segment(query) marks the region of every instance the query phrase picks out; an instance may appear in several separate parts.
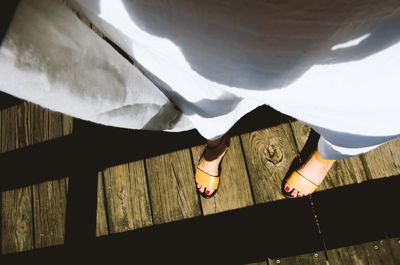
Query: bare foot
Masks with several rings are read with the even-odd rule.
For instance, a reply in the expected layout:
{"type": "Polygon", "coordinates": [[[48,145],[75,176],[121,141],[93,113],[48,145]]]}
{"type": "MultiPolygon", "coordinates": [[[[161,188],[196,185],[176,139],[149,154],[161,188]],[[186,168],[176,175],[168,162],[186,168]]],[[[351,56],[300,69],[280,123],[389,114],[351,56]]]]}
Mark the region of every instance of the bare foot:
{"type": "MultiPolygon", "coordinates": [[[[335,160],[328,160],[324,159],[319,155],[318,151],[314,152],[309,158],[297,171],[303,176],[317,185],[319,185],[323,181],[332,165],[334,164],[335,160]]],[[[289,194],[293,197],[300,197],[305,196],[310,194],[304,194],[289,185],[285,182],[284,191],[289,194]]]]}
{"type": "MultiPolygon", "coordinates": [[[[197,168],[213,176],[219,176],[219,165],[227,150],[229,146],[229,136],[225,136],[221,138],[214,141],[207,141],[207,145],[199,162],[197,168]]],[[[205,193],[209,197],[215,191],[211,188],[208,188],[197,183],[197,187],[200,193],[205,193]]]]}

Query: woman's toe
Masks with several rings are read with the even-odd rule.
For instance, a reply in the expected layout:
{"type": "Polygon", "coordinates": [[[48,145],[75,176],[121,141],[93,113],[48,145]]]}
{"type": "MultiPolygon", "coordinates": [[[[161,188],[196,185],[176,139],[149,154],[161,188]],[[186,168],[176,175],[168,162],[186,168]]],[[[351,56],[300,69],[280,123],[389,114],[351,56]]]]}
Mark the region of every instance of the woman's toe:
{"type": "Polygon", "coordinates": [[[286,183],[284,187],[284,190],[287,194],[288,193],[293,189],[286,183]]]}
{"type": "Polygon", "coordinates": [[[200,192],[203,193],[205,189],[205,187],[201,186],[199,189],[200,192]]]}
{"type": "Polygon", "coordinates": [[[197,184],[197,188],[200,189],[201,188],[201,184],[197,184]]]}
{"type": "Polygon", "coordinates": [[[299,191],[297,197],[303,197],[305,195],[303,194],[300,192],[299,191]]]}
{"type": "Polygon", "coordinates": [[[206,189],[205,193],[208,197],[209,196],[215,191],[213,190],[212,190],[206,189]]]}
{"type": "Polygon", "coordinates": [[[298,193],[298,191],[297,190],[293,190],[293,192],[291,194],[292,197],[297,197],[298,193]]]}

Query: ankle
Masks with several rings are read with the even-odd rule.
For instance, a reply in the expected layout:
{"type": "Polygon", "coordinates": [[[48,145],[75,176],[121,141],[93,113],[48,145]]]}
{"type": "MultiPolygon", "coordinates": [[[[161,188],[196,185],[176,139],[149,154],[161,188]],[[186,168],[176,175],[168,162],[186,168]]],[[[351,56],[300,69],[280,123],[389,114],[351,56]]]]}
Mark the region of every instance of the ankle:
{"type": "Polygon", "coordinates": [[[225,135],[224,136],[218,139],[214,140],[208,140],[206,145],[206,149],[209,150],[217,149],[217,148],[222,146],[227,147],[229,146],[229,136],[225,135]]]}
{"type": "Polygon", "coordinates": [[[316,150],[313,155],[317,161],[321,162],[319,163],[328,164],[332,164],[337,160],[332,160],[326,159],[322,157],[318,150],[316,150]]]}

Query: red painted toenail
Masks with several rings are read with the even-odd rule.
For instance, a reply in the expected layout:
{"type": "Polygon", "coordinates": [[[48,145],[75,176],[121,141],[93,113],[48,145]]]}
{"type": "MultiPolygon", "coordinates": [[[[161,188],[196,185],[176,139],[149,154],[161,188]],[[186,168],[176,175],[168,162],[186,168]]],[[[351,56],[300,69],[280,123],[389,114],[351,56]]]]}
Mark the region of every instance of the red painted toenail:
{"type": "Polygon", "coordinates": [[[210,193],[210,191],[206,190],[206,195],[209,195],[210,193]]]}
{"type": "Polygon", "coordinates": [[[289,186],[286,186],[285,189],[286,192],[289,192],[290,189],[289,186]]]}

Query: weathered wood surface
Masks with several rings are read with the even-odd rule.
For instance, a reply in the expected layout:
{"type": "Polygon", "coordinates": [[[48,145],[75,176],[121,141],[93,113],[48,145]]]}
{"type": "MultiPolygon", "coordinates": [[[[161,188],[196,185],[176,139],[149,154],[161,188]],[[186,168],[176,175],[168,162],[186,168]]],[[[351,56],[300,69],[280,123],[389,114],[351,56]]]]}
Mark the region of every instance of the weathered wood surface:
{"type": "Polygon", "coordinates": [[[145,160],[152,210],[154,224],[164,223],[184,219],[201,215],[200,205],[194,181],[193,172],[193,167],[189,149],[185,149],[162,155],[150,158],[145,160]]]}
{"type": "Polygon", "coordinates": [[[73,118],[69,116],[65,115],[62,115],[63,131],[63,135],[67,135],[72,134],[73,130],[73,118]]]}
{"type": "Polygon", "coordinates": [[[50,246],[64,243],[66,204],[66,180],[57,180],[42,183],[34,186],[33,189],[34,210],[35,244],[35,248],[50,246]]]}
{"type": "MultiPolygon", "coordinates": [[[[63,243],[64,237],[66,198],[67,186],[66,179],[59,179],[61,180],[50,181],[19,189],[3,192],[2,197],[2,253],[8,253],[28,250],[34,248],[49,246],[63,243]]],[[[62,136],[70,132],[70,129],[63,131],[63,120],[68,121],[67,117],[55,112],[52,112],[30,103],[25,103],[11,107],[2,111],[2,122],[1,126],[2,136],[2,152],[14,150],[33,144],[42,142],[62,136]]]]}
{"type": "MultiPolygon", "coordinates": [[[[231,138],[230,146],[225,156],[222,161],[221,168],[221,174],[220,185],[216,194],[211,199],[205,199],[200,196],[203,209],[203,214],[207,215],[220,212],[244,207],[252,205],[253,203],[250,184],[242,151],[239,137],[237,136],[231,138]]],[[[203,144],[192,148],[194,167],[196,167],[198,162],[205,147],[203,144]]],[[[194,176],[193,178],[193,185],[195,186],[194,176]]]]}
{"type": "Polygon", "coordinates": [[[365,265],[369,264],[384,265],[394,265],[398,264],[392,255],[388,240],[381,240],[380,241],[370,242],[358,245],[341,248],[330,250],[327,252],[330,265],[365,265]]]}
{"type": "Polygon", "coordinates": [[[320,251],[321,252],[318,252],[306,254],[278,259],[269,259],[269,265],[301,265],[326,265],[326,260],[324,252],[320,251]]]}
{"type": "MultiPolygon", "coordinates": [[[[206,200],[197,195],[193,174],[204,145],[105,169],[98,176],[98,194],[96,235],[100,236],[193,217],[203,214],[206,215],[284,198],[280,192],[281,182],[291,163],[303,146],[308,136],[309,128],[298,121],[288,123],[284,123],[274,127],[233,137],[230,148],[222,163],[222,176],[220,189],[214,199],[206,200]]],[[[68,176],[66,178],[42,183],[29,187],[2,192],[0,205],[1,231],[1,254],[28,250],[63,243],[65,222],[66,196],[68,189],[68,176]]],[[[72,118],[43,109],[33,104],[24,103],[1,111],[0,116],[0,151],[5,152],[70,134],[72,130],[72,118]]],[[[336,187],[365,181],[400,174],[400,141],[396,140],[386,144],[364,155],[341,161],[332,169],[321,189],[336,187]]],[[[327,251],[330,264],[400,264],[400,244],[395,238],[327,251]]],[[[279,259],[279,264],[325,264],[325,254],[320,251],[316,257],[313,253],[279,259]]],[[[278,264],[275,258],[255,264],[278,264]]]]}
{"type": "Polygon", "coordinates": [[[400,264],[400,238],[396,238],[392,239],[387,239],[387,241],[389,245],[391,252],[392,257],[395,263],[396,264],[400,264]]]}
{"type": "Polygon", "coordinates": [[[293,160],[297,156],[297,151],[290,128],[289,123],[284,123],[280,125],[266,129],[244,134],[241,137],[243,143],[244,153],[246,159],[252,186],[256,203],[261,203],[283,199],[285,199],[281,193],[281,183],[293,160]]]}
{"type": "Polygon", "coordinates": [[[98,181],[97,196],[97,200],[96,221],[96,235],[97,237],[107,235],[109,234],[108,224],[107,220],[106,207],[104,187],[104,184],[103,171],[99,172],[98,173],[98,181]]]}
{"type": "Polygon", "coordinates": [[[103,172],[104,177],[105,195],[108,217],[108,225],[110,233],[122,232],[139,228],[152,225],[152,219],[150,205],[150,200],[148,194],[144,165],[143,161],[137,161],[131,163],[120,165],[105,169],[103,172]]]}
{"type": "MultiPolygon", "coordinates": [[[[2,192],[2,254],[29,250],[34,247],[33,233],[32,206],[32,186],[23,188],[2,192]]],[[[30,119],[28,103],[25,103],[2,110],[1,117],[2,120],[1,125],[1,153],[17,149],[29,145],[30,131],[30,119]]]]}
{"type": "MultiPolygon", "coordinates": [[[[348,185],[356,183],[360,183],[367,180],[367,176],[365,172],[363,164],[359,156],[355,156],[347,159],[339,160],[333,165],[328,174],[324,180],[321,184],[318,190],[323,190],[341,186],[348,185]]],[[[291,125],[298,149],[300,153],[306,142],[310,132],[310,128],[302,122],[296,121],[292,121],[291,125]]]]}
{"type": "Polygon", "coordinates": [[[369,174],[371,179],[376,179],[393,176],[400,175],[400,139],[396,139],[386,143],[382,145],[377,148],[366,153],[362,157],[364,160],[369,174]]]}
{"type": "MultiPolygon", "coordinates": [[[[58,180],[48,181],[33,186],[33,202],[35,241],[35,248],[50,246],[64,243],[64,240],[67,187],[66,178],[58,180]]],[[[33,144],[49,140],[63,136],[63,118],[60,113],[52,112],[30,103],[31,117],[31,143],[33,144]]]]}
{"type": "Polygon", "coordinates": [[[301,151],[305,145],[306,142],[310,134],[311,128],[304,123],[296,120],[294,121],[290,121],[289,123],[294,136],[295,141],[298,152],[302,152],[301,151]]]}

